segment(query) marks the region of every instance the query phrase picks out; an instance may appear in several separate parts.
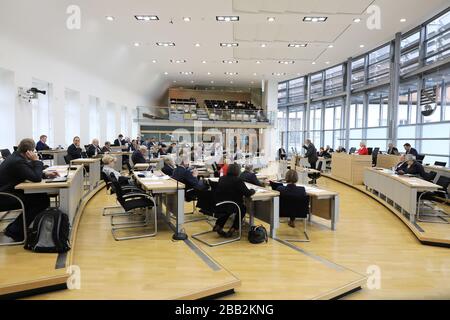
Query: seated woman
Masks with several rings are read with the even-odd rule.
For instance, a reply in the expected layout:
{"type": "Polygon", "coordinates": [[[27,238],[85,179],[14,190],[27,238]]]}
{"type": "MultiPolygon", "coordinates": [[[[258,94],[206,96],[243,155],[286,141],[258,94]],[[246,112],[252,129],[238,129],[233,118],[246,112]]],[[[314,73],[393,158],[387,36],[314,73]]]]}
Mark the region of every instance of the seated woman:
{"type": "Polygon", "coordinates": [[[360,144],[360,149],[358,149],[357,154],[360,155],[369,155],[369,152],[366,146],[366,143],[363,141],[361,141],[360,144]]]}
{"type": "Polygon", "coordinates": [[[428,176],[423,167],[419,162],[415,160],[415,156],[411,154],[406,154],[405,157],[405,163],[401,168],[397,170],[397,173],[401,175],[405,174],[416,175],[421,177],[422,178],[426,179],[428,176]]]}
{"type": "MultiPolygon", "coordinates": [[[[246,208],[243,201],[243,197],[250,197],[255,194],[255,190],[251,189],[248,189],[243,180],[239,178],[240,170],[240,166],[236,164],[231,164],[228,168],[227,175],[220,178],[215,191],[216,204],[225,201],[232,201],[237,203],[240,208],[242,218],[245,216],[246,208]]],[[[223,231],[224,226],[229,217],[232,213],[236,213],[236,209],[234,205],[221,206],[220,212],[217,212],[218,218],[213,230],[217,232],[220,235],[226,237],[232,237],[235,232],[239,229],[239,216],[236,214],[233,224],[228,232],[223,231]]]]}
{"type": "Polygon", "coordinates": [[[102,158],[102,162],[104,165],[102,171],[108,178],[108,180],[111,176],[111,174],[113,174],[121,185],[132,185],[133,183],[130,177],[122,176],[118,171],[114,169],[117,159],[114,157],[110,155],[106,155],[102,158]]]}
{"type": "Polygon", "coordinates": [[[280,192],[280,217],[289,217],[290,219],[288,225],[293,228],[295,228],[295,218],[306,218],[308,212],[309,198],[306,192],[304,187],[298,186],[296,184],[298,181],[298,173],[294,170],[288,170],[285,177],[287,184],[286,186],[281,186],[276,190],[280,192]]]}

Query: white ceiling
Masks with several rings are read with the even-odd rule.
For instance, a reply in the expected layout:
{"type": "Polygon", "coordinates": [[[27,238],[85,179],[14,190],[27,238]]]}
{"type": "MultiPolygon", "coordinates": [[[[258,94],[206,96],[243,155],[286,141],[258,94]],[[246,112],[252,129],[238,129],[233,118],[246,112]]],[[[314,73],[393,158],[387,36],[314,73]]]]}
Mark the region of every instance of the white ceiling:
{"type": "Polygon", "coordinates": [[[449,0],[302,0],[163,0],[42,0],[38,1],[22,0],[0,0],[0,33],[21,41],[57,56],[137,93],[150,96],[162,92],[170,85],[191,85],[191,81],[199,85],[208,85],[214,80],[214,85],[243,86],[259,86],[261,79],[288,79],[327,67],[326,62],[331,66],[383,44],[393,38],[396,32],[405,32],[449,6],[449,0]],[[66,7],[73,4],[80,5],[82,16],[81,30],[71,31],[66,28],[66,7]],[[373,3],[381,8],[381,30],[369,30],[366,26],[366,8],[373,3]],[[215,20],[216,15],[240,15],[240,21],[233,23],[220,23],[215,20]],[[134,19],[135,14],[156,14],[160,20],[155,22],[139,22],[134,19]],[[301,20],[306,15],[328,16],[326,23],[305,23],[301,20]],[[238,48],[220,48],[219,42],[239,42],[238,48]],[[165,48],[154,45],[159,41],[175,42],[177,46],[165,48]],[[287,48],[290,42],[308,43],[307,48],[287,48]],[[229,65],[221,62],[230,59],[238,59],[240,63],[229,65]],[[171,59],[187,59],[185,64],[169,63],[171,59]],[[281,65],[278,60],[295,60],[295,64],[281,65]],[[104,18],[109,14],[116,19],[111,23],[104,18]],[[180,75],[181,71],[193,71],[193,75],[180,75]],[[227,76],[224,72],[239,72],[234,76],[227,76]],[[277,18],[274,22],[267,22],[268,16],[277,18]],[[182,21],[185,16],[191,17],[191,22],[182,21]],[[352,21],[358,17],[363,21],[358,24],[352,21]],[[278,78],[272,73],[287,73],[278,78]],[[140,47],[133,47],[135,42],[143,43],[140,47]],[[408,20],[404,23],[400,22],[401,17],[408,20]],[[200,43],[201,47],[195,47],[194,43],[200,43]],[[262,43],[266,44],[266,48],[261,48],[262,43]],[[328,48],[331,43],[334,47],[328,48]]]}

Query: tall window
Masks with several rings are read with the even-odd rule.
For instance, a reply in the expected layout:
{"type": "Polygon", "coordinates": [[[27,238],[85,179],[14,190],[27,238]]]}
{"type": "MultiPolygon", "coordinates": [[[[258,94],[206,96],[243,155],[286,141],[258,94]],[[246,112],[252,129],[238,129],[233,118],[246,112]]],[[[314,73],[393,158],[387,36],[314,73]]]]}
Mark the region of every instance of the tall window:
{"type": "Polygon", "coordinates": [[[388,101],[389,89],[382,89],[375,91],[369,92],[368,97],[367,124],[366,135],[367,145],[374,148],[378,147],[382,150],[386,150],[387,145],[388,131],[387,123],[388,113],[388,101]]]}
{"type": "Polygon", "coordinates": [[[278,84],[278,103],[279,105],[288,103],[287,102],[287,82],[283,82],[278,84]]]}
{"type": "Polygon", "coordinates": [[[300,78],[294,79],[288,82],[289,89],[288,94],[289,95],[288,99],[289,103],[301,102],[302,101],[306,100],[306,91],[305,87],[306,83],[304,77],[300,78]]]}
{"type": "Polygon", "coordinates": [[[323,72],[321,72],[313,75],[311,75],[311,90],[310,88],[311,94],[311,98],[315,98],[323,96],[323,72]]]}
{"type": "Polygon", "coordinates": [[[278,148],[282,146],[286,148],[287,146],[287,110],[285,107],[284,109],[280,109],[278,112],[277,119],[277,126],[279,134],[278,135],[277,146],[278,148]]]}
{"type": "Polygon", "coordinates": [[[313,103],[315,104],[311,104],[310,109],[310,136],[309,138],[313,141],[314,145],[319,146],[321,145],[322,123],[322,103],[313,103]]]}
{"type": "Polygon", "coordinates": [[[0,148],[10,149],[12,152],[12,147],[16,144],[15,137],[15,107],[16,95],[17,93],[14,81],[14,72],[4,69],[0,68],[0,130],[2,133],[2,138],[0,142],[0,148]]]}
{"type": "Polygon", "coordinates": [[[40,136],[44,134],[48,137],[47,143],[50,145],[53,145],[53,130],[52,115],[50,103],[51,92],[49,83],[38,79],[32,79],[32,86],[40,90],[46,91],[46,95],[38,94],[37,99],[33,99],[31,103],[32,109],[32,128],[33,140],[38,141],[40,136]]]}
{"type": "Polygon", "coordinates": [[[326,70],[325,73],[325,95],[332,95],[343,91],[344,90],[343,69],[343,65],[340,65],[326,70]]]}
{"type": "Polygon", "coordinates": [[[343,108],[342,107],[343,103],[343,99],[337,99],[335,100],[330,100],[325,102],[324,140],[324,146],[330,145],[329,146],[335,149],[342,145],[342,141],[341,140],[343,136],[341,128],[342,128],[342,122],[341,124],[343,108]]]}
{"type": "Polygon", "coordinates": [[[128,121],[129,117],[128,116],[128,110],[126,106],[122,106],[121,109],[121,119],[120,117],[121,123],[121,131],[125,136],[129,136],[128,121]]]}
{"type": "Polygon", "coordinates": [[[390,45],[387,45],[379,49],[370,53],[368,57],[369,61],[368,62],[368,84],[381,82],[389,79],[390,69],[390,45]]]}
{"type": "Polygon", "coordinates": [[[116,131],[116,106],[115,104],[111,102],[107,102],[107,108],[106,112],[107,118],[107,127],[106,125],[107,131],[107,139],[113,141],[118,134],[116,131]]]}
{"type": "Polygon", "coordinates": [[[415,69],[419,67],[419,51],[420,35],[420,31],[416,31],[411,34],[405,35],[407,36],[402,37],[401,44],[400,66],[401,74],[404,74],[415,69]]]}
{"type": "Polygon", "coordinates": [[[299,107],[295,107],[289,108],[289,131],[288,142],[289,140],[288,147],[288,153],[292,153],[292,150],[296,150],[297,152],[301,151],[302,144],[304,140],[303,134],[304,126],[304,113],[305,107],[301,106],[299,107]]]}
{"type": "Polygon", "coordinates": [[[65,143],[68,145],[72,144],[74,137],[80,135],[80,103],[80,93],[76,91],[66,88],[65,91],[65,143]]]}
{"type": "Polygon", "coordinates": [[[352,75],[351,84],[352,89],[356,89],[361,87],[365,85],[365,57],[363,57],[352,61],[351,67],[352,71],[352,75]]]}
{"type": "Polygon", "coordinates": [[[364,110],[364,95],[358,95],[356,96],[352,96],[351,99],[349,123],[350,132],[349,137],[349,147],[356,147],[363,138],[363,133],[362,126],[363,128],[364,110]]]}
{"type": "Polygon", "coordinates": [[[450,56],[450,10],[448,12],[426,25],[426,33],[425,46],[426,50],[425,57],[425,64],[430,64],[440,60],[442,60],[449,56],[450,56]]]}
{"type": "Polygon", "coordinates": [[[96,97],[92,96],[89,96],[89,135],[90,141],[95,138],[100,139],[101,120],[100,117],[100,99],[96,97]]]}

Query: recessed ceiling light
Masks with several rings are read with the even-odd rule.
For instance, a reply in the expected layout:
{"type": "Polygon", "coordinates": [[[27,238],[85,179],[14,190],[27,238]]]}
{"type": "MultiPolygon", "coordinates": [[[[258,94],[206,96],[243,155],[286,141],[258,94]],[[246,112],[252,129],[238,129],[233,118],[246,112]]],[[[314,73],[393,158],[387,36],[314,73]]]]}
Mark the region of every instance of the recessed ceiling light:
{"type": "Polygon", "coordinates": [[[254,81],[251,81],[251,84],[254,84],[254,81]]]}
{"type": "Polygon", "coordinates": [[[152,63],[157,63],[157,60],[154,59],[153,61],[152,59],[152,63]]]}
{"type": "Polygon", "coordinates": [[[178,60],[171,59],[170,61],[171,63],[175,63],[179,64],[182,63],[186,63],[186,60],[182,59],[176,59],[178,60]]]}
{"type": "Polygon", "coordinates": [[[216,16],[216,20],[220,22],[234,22],[239,21],[239,16],[216,16]]]}
{"type": "Polygon", "coordinates": [[[405,18],[403,18],[399,20],[401,21],[399,22],[403,23],[407,21],[405,18]]]}
{"type": "Polygon", "coordinates": [[[314,61],[313,60],[312,65],[315,65],[317,63],[314,61]]]}
{"type": "Polygon", "coordinates": [[[365,46],[366,45],[362,44],[361,43],[360,48],[364,48],[365,46]]]}
{"type": "Polygon", "coordinates": [[[236,43],[220,43],[220,46],[223,47],[236,47],[240,44],[236,43]]]}
{"type": "Polygon", "coordinates": [[[135,15],[135,19],[139,21],[155,21],[159,20],[159,17],[155,15],[135,15]]]}
{"type": "Polygon", "coordinates": [[[201,46],[200,43],[196,43],[195,46],[196,47],[200,47],[201,46]]]}
{"type": "Polygon", "coordinates": [[[211,72],[206,73],[209,75],[211,75],[211,72]]]}
{"type": "Polygon", "coordinates": [[[210,81],[211,84],[214,84],[214,81],[210,81]]]}
{"type": "Polygon", "coordinates": [[[183,17],[183,21],[186,22],[190,22],[191,20],[191,18],[189,17],[183,17]]]}
{"type": "Polygon", "coordinates": [[[175,43],[171,42],[157,42],[156,45],[159,46],[167,47],[171,46],[175,46],[175,43]]]}
{"type": "Polygon", "coordinates": [[[262,43],[261,46],[263,48],[265,48],[267,45],[264,43],[262,43]]]}
{"type": "Polygon", "coordinates": [[[191,83],[194,83],[193,79],[192,81],[191,79],[191,83]]]}
{"type": "Polygon", "coordinates": [[[178,81],[174,80],[173,83],[176,83],[178,81]]]}
{"type": "Polygon", "coordinates": [[[303,47],[307,47],[307,44],[289,43],[291,44],[288,44],[288,47],[298,48],[303,47]]]}
{"type": "Polygon", "coordinates": [[[328,17],[315,17],[307,16],[309,17],[304,17],[303,20],[305,22],[314,22],[312,23],[322,22],[322,23],[326,21],[328,17]]]}
{"type": "Polygon", "coordinates": [[[230,81],[230,84],[233,84],[233,81],[230,81]]]}
{"type": "Polygon", "coordinates": [[[355,18],[353,21],[353,22],[358,23],[362,22],[361,21],[361,19],[359,18],[355,18]]]}
{"type": "Polygon", "coordinates": [[[257,73],[253,73],[254,76],[257,76],[257,73]]]}
{"type": "Polygon", "coordinates": [[[223,74],[233,76],[234,75],[238,75],[238,73],[236,72],[226,72],[223,74]]]}
{"type": "Polygon", "coordinates": [[[269,22],[274,22],[275,21],[275,17],[268,17],[267,20],[269,22]]]}
{"type": "Polygon", "coordinates": [[[327,65],[331,63],[328,61],[326,61],[325,64],[327,64],[327,65]]]}
{"type": "Polygon", "coordinates": [[[106,20],[110,21],[114,21],[115,18],[112,16],[106,16],[106,18],[105,16],[106,20]]]}
{"type": "Polygon", "coordinates": [[[170,74],[168,72],[164,72],[165,76],[166,75],[170,74]]]}
{"type": "Polygon", "coordinates": [[[205,60],[203,60],[202,63],[205,64],[208,62],[205,60]]]}
{"type": "Polygon", "coordinates": [[[261,61],[256,61],[256,64],[261,64],[261,61]]]}
{"type": "Polygon", "coordinates": [[[289,64],[293,64],[296,62],[294,61],[278,61],[279,64],[283,64],[287,65],[289,64]]]}
{"type": "Polygon", "coordinates": [[[141,44],[139,42],[135,42],[134,45],[135,47],[139,47],[141,44]]]}
{"type": "Polygon", "coordinates": [[[335,45],[331,44],[327,47],[330,48],[334,48],[334,46],[335,45]]]}
{"type": "Polygon", "coordinates": [[[238,62],[238,60],[223,60],[222,62],[226,64],[237,64],[238,62]]]}
{"type": "Polygon", "coordinates": [[[180,72],[180,74],[185,75],[191,75],[194,73],[192,72],[180,72]]]}

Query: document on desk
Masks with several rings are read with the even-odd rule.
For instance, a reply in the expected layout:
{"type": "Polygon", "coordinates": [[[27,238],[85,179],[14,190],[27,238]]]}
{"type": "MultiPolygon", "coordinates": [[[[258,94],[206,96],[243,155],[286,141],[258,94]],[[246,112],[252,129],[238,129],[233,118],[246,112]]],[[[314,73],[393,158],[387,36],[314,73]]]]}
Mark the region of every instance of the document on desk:
{"type": "Polygon", "coordinates": [[[148,181],[150,180],[147,180],[143,182],[147,185],[163,185],[164,183],[164,182],[152,180],[148,181]]]}

